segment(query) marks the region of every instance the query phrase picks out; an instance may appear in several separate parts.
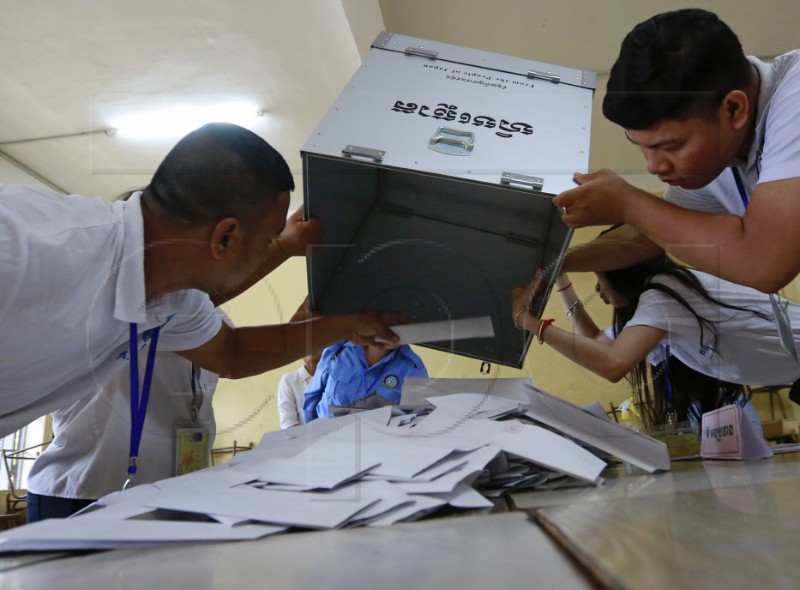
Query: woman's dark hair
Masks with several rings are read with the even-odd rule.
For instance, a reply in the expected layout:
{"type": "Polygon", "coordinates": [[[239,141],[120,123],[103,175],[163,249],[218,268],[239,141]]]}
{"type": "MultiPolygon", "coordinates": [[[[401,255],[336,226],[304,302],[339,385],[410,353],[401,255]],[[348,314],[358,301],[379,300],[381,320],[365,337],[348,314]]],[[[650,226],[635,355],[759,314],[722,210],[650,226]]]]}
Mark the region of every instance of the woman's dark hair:
{"type": "Polygon", "coordinates": [[[634,390],[634,401],[646,426],[652,428],[664,424],[669,411],[674,412],[675,422],[695,421],[699,424],[702,414],[724,406],[733,404],[744,406],[751,397],[749,390],[744,385],[727,382],[699,372],[689,367],[673,355],[657,365],[651,365],[644,360],[632,371],[629,378],[634,390]]]}
{"type": "MultiPolygon", "coordinates": [[[[641,361],[627,377],[633,388],[635,401],[648,425],[663,424],[666,411],[670,409],[676,412],[678,421],[685,421],[692,415],[699,417],[693,402],[697,403],[701,413],[729,404],[738,399],[746,399],[744,386],[722,381],[689,368],[674,357],[670,357],[664,367],[669,366],[669,371],[653,369],[648,373],[648,364],[646,360],[641,361]],[[653,383],[653,392],[649,390],[648,383],[653,383]],[[672,389],[672,395],[668,391],[668,382],[672,389]],[[672,407],[667,407],[671,397],[672,407]]],[[[751,313],[765,319],[770,319],[761,311],[722,302],[709,294],[700,281],[689,269],[675,263],[665,253],[630,267],[604,272],[611,287],[628,301],[627,305],[614,309],[613,332],[616,337],[635,314],[642,293],[651,290],[659,291],[675,300],[695,318],[700,329],[700,346],[703,342],[706,330],[715,336],[711,349],[716,345],[717,330],[713,322],[697,313],[682,295],[670,286],[651,280],[658,275],[672,277],[696,295],[719,307],[751,313]]],[[[620,226],[614,226],[600,233],[604,235],[620,226]]]]}

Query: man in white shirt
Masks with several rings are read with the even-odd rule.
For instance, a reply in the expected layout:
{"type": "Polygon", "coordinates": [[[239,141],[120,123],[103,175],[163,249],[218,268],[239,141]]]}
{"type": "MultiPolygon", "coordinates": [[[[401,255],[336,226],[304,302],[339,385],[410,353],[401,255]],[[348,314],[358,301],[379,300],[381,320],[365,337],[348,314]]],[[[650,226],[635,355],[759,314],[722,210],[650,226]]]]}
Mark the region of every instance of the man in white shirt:
{"type": "Polygon", "coordinates": [[[231,124],[211,123],[185,136],[166,156],[147,187],[127,200],[112,203],[21,187],[0,187],[0,435],[8,434],[44,414],[72,404],[103,385],[133,356],[157,340],[159,350],[176,351],[200,367],[228,378],[241,378],[282,366],[307,354],[309,345],[316,350],[346,338],[373,343],[376,336],[395,342],[397,337],[387,326],[402,320],[397,314],[371,312],[314,318],[282,325],[232,328],[222,323],[208,295],[224,299],[273,269],[289,255],[275,239],[284,228],[293,178],[285,160],[267,142],[248,130],[231,124]]]}
{"type": "Polygon", "coordinates": [[[303,358],[303,365],[296,370],[282,376],[278,388],[278,407],[281,430],[303,424],[303,406],[305,392],[315,372],[322,352],[316,352],[303,358]]]}
{"type": "Polygon", "coordinates": [[[552,199],[566,224],[572,227],[626,223],[623,227],[569,253],[563,271],[592,271],[625,268],[650,258],[665,248],[690,266],[722,278],[770,293],[788,284],[800,271],[800,125],[800,50],[788,52],[768,63],[744,55],[739,39],[715,14],[695,8],[660,14],[636,26],[623,41],[618,59],[612,68],[603,105],[603,115],[623,128],[627,138],[641,149],[648,171],[669,185],[662,200],[636,188],[608,170],[574,175],[578,186],[552,199]]]}

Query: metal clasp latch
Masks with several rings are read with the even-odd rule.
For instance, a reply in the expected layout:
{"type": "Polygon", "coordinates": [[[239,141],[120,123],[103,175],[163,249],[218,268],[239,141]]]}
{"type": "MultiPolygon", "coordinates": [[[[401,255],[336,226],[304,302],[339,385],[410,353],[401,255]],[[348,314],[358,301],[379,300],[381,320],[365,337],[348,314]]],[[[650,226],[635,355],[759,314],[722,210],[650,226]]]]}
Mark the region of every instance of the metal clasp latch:
{"type": "Polygon", "coordinates": [[[443,127],[439,127],[434,135],[429,139],[428,144],[429,149],[442,153],[450,155],[458,155],[465,156],[470,155],[474,147],[475,134],[471,132],[455,129],[443,127]]]}

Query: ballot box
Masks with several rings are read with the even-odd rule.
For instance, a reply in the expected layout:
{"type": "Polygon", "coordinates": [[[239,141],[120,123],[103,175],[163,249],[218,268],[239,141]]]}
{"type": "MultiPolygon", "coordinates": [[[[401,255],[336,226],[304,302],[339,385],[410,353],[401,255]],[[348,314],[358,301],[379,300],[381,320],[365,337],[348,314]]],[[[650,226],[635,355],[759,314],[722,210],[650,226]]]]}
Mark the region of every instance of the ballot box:
{"type": "Polygon", "coordinates": [[[573,186],[572,174],[587,168],[595,73],[384,32],[374,42],[369,54],[302,148],[305,213],[323,220],[326,244],[313,248],[307,262],[310,307],[325,314],[374,309],[400,311],[413,323],[490,316],[496,337],[430,343],[430,347],[512,367],[521,367],[532,337],[515,329],[510,309],[512,289],[530,281],[538,268],[544,269],[544,287],[533,302],[533,313],[541,314],[572,234],[551,202],[553,196],[573,186]]]}

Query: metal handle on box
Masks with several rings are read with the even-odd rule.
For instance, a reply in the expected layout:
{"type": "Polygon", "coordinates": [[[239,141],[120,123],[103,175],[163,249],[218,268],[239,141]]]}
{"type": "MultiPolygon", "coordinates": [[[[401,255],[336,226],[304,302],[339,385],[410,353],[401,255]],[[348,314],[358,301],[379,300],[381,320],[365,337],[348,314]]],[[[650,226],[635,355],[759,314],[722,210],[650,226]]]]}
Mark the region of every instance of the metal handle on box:
{"type": "Polygon", "coordinates": [[[544,183],[544,179],[540,177],[524,175],[515,173],[503,172],[501,175],[500,183],[504,185],[519,184],[530,188],[534,191],[540,192],[543,188],[544,183]]]}
{"type": "Polygon", "coordinates": [[[472,132],[443,127],[439,127],[436,132],[429,140],[428,147],[433,150],[452,155],[466,155],[473,150],[474,144],[475,134],[472,132]]]}
{"type": "Polygon", "coordinates": [[[348,145],[342,149],[342,155],[347,158],[353,158],[358,157],[370,159],[376,163],[381,163],[386,152],[383,150],[379,150],[360,146],[348,145]]]}

